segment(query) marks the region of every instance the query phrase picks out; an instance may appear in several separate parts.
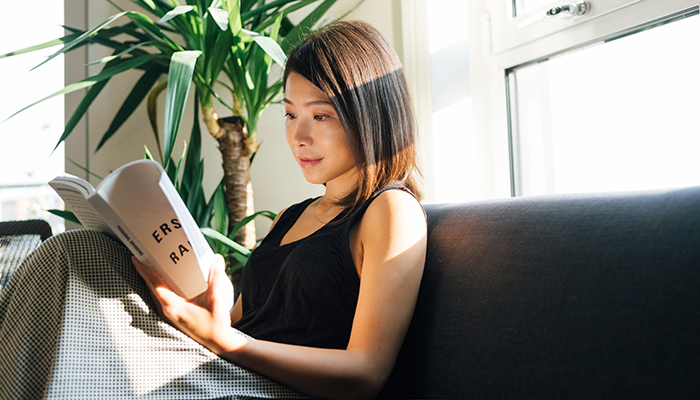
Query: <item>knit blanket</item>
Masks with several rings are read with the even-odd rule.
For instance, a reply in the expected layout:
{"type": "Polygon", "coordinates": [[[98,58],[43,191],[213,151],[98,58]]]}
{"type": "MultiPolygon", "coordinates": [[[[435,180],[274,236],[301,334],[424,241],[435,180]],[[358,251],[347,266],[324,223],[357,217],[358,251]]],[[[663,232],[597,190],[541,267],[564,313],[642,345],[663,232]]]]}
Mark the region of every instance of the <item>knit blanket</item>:
{"type": "Polygon", "coordinates": [[[105,399],[289,399],[306,397],[270,379],[227,362],[159,318],[147,288],[131,263],[129,251],[122,245],[105,234],[77,229],[51,237],[26,259],[0,294],[0,399],[30,399],[37,398],[60,399],[94,398],[105,399]]]}

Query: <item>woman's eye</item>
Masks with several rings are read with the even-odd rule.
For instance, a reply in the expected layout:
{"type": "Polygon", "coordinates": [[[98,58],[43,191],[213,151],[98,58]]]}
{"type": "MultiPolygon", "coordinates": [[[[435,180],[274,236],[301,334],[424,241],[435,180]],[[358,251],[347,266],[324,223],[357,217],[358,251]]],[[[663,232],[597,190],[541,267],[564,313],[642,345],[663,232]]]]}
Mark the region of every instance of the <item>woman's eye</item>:
{"type": "Polygon", "coordinates": [[[315,115],[314,118],[315,120],[320,121],[324,121],[328,119],[328,116],[326,115],[315,115]]]}
{"type": "Polygon", "coordinates": [[[285,118],[288,119],[295,119],[296,117],[296,115],[292,113],[288,112],[285,113],[285,118]]]}

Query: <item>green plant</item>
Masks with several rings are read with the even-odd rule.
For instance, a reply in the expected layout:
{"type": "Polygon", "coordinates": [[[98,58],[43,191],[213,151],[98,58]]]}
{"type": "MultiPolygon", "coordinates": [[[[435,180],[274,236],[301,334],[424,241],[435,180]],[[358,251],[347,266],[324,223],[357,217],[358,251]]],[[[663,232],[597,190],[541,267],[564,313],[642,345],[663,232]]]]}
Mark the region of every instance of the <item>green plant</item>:
{"type": "MultiPolygon", "coordinates": [[[[223,184],[221,182],[210,198],[206,199],[203,186],[204,164],[201,154],[201,134],[198,121],[198,107],[195,107],[195,117],[189,143],[185,145],[182,155],[177,161],[167,156],[171,162],[166,163],[165,170],[198,225],[202,230],[215,252],[227,256],[227,272],[230,276],[245,264],[250,254],[250,250],[240,245],[224,234],[228,229],[228,219],[227,206],[224,199],[223,184]]],[[[167,126],[169,120],[177,131],[183,112],[192,76],[194,72],[194,64],[200,52],[185,51],[173,54],[170,65],[165,118],[167,126]]],[[[229,236],[234,236],[239,229],[260,214],[274,219],[275,214],[264,210],[247,217],[234,227],[229,236]]],[[[60,210],[48,210],[52,213],[75,223],[81,224],[72,212],[60,210]]],[[[145,147],[145,158],[154,159],[149,149],[145,147]]],[[[163,154],[163,148],[158,151],[163,154]]]]}
{"type": "Polygon", "coordinates": [[[240,263],[244,263],[248,250],[255,245],[254,225],[247,222],[260,215],[274,217],[273,213],[266,211],[254,213],[252,209],[252,189],[249,172],[250,164],[258,149],[257,124],[262,111],[271,104],[278,102],[283,84],[280,77],[270,78],[274,63],[283,66],[286,52],[311,29],[337,0],[187,0],[183,5],[175,0],[132,0],[142,11],[124,10],[109,0],[119,12],[87,31],[66,27],[71,33],[61,38],[3,55],[0,59],[58,45],[63,46],[44,62],[88,44],[98,44],[112,49],[112,55],[92,63],[104,65],[99,73],[72,84],[20,110],[16,114],[44,100],[86,88],[90,88],[67,123],[59,143],[65,140],[112,77],[127,71],[138,70],[143,72],[124,100],[97,146],[96,152],[113,136],[144,100],[148,99],[149,117],[158,146],[158,157],[179,191],[193,215],[217,251],[230,254],[240,263]],[[202,186],[203,166],[200,153],[201,146],[200,115],[208,131],[217,141],[222,154],[224,178],[210,199],[205,199],[202,186]],[[172,155],[188,91],[193,82],[196,89],[194,126],[186,151],[178,161],[172,155]],[[154,104],[166,85],[159,78],[168,75],[163,138],[161,144],[154,104]],[[231,117],[218,118],[214,106],[217,102],[231,112],[231,117]],[[310,9],[296,24],[288,17],[292,13],[302,13],[310,9]],[[122,25],[114,26],[118,20],[127,20],[122,25]],[[149,15],[154,15],[159,21],[154,21],[149,15]]]}
{"type": "MultiPolygon", "coordinates": [[[[215,252],[225,255],[227,260],[227,272],[230,276],[245,264],[251,251],[230,239],[246,224],[258,215],[266,215],[274,219],[274,213],[262,212],[254,213],[229,230],[228,208],[225,200],[223,182],[220,183],[210,198],[206,199],[203,186],[204,164],[201,154],[201,135],[198,114],[199,107],[194,108],[195,117],[189,142],[185,147],[182,155],[177,162],[169,156],[172,149],[168,150],[158,149],[161,153],[166,155],[171,162],[165,163],[165,170],[191,213],[215,252]]],[[[165,107],[165,125],[171,124],[170,130],[178,131],[194,69],[194,65],[201,52],[194,51],[173,53],[169,70],[168,88],[165,107]]],[[[146,147],[146,158],[154,158],[146,147]]]]}
{"type": "MultiPolygon", "coordinates": [[[[2,58],[57,45],[64,45],[44,62],[48,62],[56,56],[89,44],[98,44],[112,49],[112,55],[93,62],[104,65],[100,72],[81,81],[73,83],[19,111],[52,97],[86,88],[90,88],[67,123],[59,143],[67,138],[90,106],[112,77],[127,71],[138,70],[143,72],[125,99],[97,146],[97,150],[116,133],[144,99],[149,98],[149,116],[157,141],[159,137],[153,103],[165,86],[158,81],[161,76],[168,74],[167,95],[177,100],[166,104],[180,104],[192,81],[195,86],[201,118],[210,134],[217,140],[222,155],[224,176],[222,189],[228,213],[228,227],[224,230],[216,229],[227,236],[236,230],[235,241],[250,249],[255,245],[255,233],[252,223],[240,228],[240,222],[252,214],[252,189],[249,172],[250,164],[258,148],[257,124],[262,111],[268,106],[278,101],[283,86],[280,77],[269,78],[274,64],[283,65],[285,53],[311,29],[337,0],[188,0],[183,5],[175,0],[132,0],[142,11],[123,10],[108,0],[120,11],[88,31],[66,28],[72,33],[58,39],[0,56],[2,58]],[[180,58],[178,54],[195,59],[190,81],[176,79],[171,61],[180,58]],[[218,118],[214,106],[216,102],[231,112],[231,117],[218,118]],[[297,24],[289,18],[290,13],[308,11],[297,24]],[[122,25],[114,26],[118,20],[127,20],[122,25]],[[149,15],[154,15],[159,21],[154,21],[149,15]]],[[[181,115],[168,109],[167,105],[162,145],[158,142],[159,158],[169,172],[181,115]]]]}

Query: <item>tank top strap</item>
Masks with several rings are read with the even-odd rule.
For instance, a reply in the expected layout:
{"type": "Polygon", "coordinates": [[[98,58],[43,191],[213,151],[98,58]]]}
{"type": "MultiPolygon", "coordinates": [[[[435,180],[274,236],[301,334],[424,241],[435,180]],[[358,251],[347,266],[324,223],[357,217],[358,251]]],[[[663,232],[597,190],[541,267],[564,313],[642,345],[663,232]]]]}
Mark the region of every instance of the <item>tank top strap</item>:
{"type": "Polygon", "coordinates": [[[412,195],[418,201],[414,194],[407,188],[399,183],[395,182],[390,182],[389,184],[378,190],[373,193],[368,200],[364,202],[362,206],[350,217],[348,226],[351,227],[361,219],[367,209],[376,198],[383,193],[390,190],[401,190],[406,192],[412,195]]]}

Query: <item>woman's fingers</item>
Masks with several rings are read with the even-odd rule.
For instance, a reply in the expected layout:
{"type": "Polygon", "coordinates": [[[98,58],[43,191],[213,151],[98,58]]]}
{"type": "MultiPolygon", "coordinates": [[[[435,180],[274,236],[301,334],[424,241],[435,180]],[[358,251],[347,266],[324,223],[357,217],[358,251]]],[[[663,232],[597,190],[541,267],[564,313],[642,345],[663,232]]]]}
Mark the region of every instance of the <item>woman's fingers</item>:
{"type": "Polygon", "coordinates": [[[158,286],[153,290],[154,294],[161,306],[161,315],[172,324],[174,322],[182,319],[181,314],[187,306],[187,301],[166,287],[164,286],[158,286]]]}
{"type": "Polygon", "coordinates": [[[208,278],[208,287],[206,291],[192,299],[187,300],[176,294],[167,287],[156,273],[133,257],[132,259],[135,267],[148,286],[155,301],[158,314],[165,320],[201,343],[206,343],[210,341],[215,331],[221,326],[230,326],[230,310],[233,305],[233,286],[225,271],[225,262],[222,256],[217,254],[212,261],[208,278]]]}
{"type": "Polygon", "coordinates": [[[216,254],[212,261],[209,273],[208,282],[209,286],[205,294],[205,304],[201,304],[209,309],[213,316],[218,319],[225,315],[225,318],[230,319],[230,311],[233,306],[234,299],[233,286],[225,270],[225,260],[221,255],[216,254]]]}

